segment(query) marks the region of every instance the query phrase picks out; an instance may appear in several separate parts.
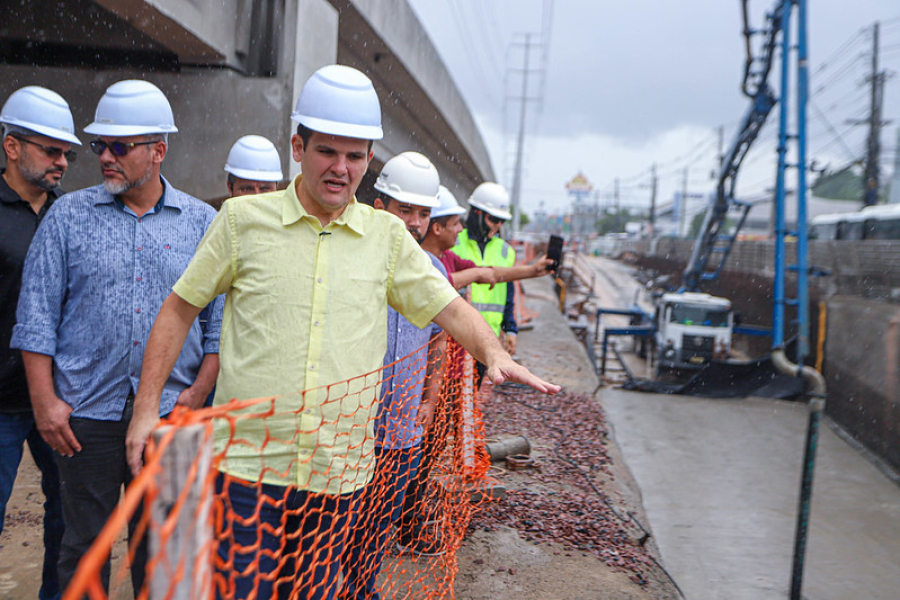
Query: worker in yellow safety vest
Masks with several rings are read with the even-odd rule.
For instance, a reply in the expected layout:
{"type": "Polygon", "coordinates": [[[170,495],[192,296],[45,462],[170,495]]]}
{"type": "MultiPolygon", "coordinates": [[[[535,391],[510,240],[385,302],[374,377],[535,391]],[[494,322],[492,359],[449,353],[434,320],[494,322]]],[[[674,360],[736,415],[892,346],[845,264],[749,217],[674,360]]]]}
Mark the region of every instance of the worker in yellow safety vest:
{"type": "MultiPolygon", "coordinates": [[[[461,258],[472,261],[478,266],[512,267],[515,263],[516,257],[515,250],[499,236],[503,223],[511,218],[509,194],[503,186],[492,182],[486,182],[479,185],[468,199],[470,209],[464,230],[459,233],[456,245],[450,250],[461,258]]],[[[518,330],[514,315],[514,288],[511,282],[492,286],[488,284],[471,283],[471,301],[503,343],[509,354],[515,353],[518,330]]]]}

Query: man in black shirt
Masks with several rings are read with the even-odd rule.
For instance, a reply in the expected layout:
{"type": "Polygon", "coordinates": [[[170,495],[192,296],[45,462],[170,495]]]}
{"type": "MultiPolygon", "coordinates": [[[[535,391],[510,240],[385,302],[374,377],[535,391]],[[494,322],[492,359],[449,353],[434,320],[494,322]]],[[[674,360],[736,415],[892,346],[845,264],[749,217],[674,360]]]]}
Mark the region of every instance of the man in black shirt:
{"type": "Polygon", "coordinates": [[[33,458],[42,475],[41,485],[46,498],[44,521],[44,558],[43,575],[39,598],[46,600],[60,597],[57,566],[64,526],[60,502],[59,477],[50,446],[42,439],[34,420],[20,351],[10,349],[10,338],[14,325],[24,263],[29,246],[41,220],[54,200],[61,195],[59,184],[69,164],[76,158],[71,145],[80,143],[75,135],[72,115],[64,99],[51,90],[29,85],[12,93],[0,112],[0,122],[3,128],[2,145],[7,161],[6,169],[0,170],[0,534],[2,534],[5,512],[26,441],[33,458]]]}

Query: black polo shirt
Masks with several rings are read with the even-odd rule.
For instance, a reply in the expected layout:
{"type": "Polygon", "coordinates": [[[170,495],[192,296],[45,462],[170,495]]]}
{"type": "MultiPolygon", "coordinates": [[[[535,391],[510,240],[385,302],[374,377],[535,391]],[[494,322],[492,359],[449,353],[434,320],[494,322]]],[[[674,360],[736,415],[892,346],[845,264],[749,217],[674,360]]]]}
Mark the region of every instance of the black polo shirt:
{"type": "MultiPolygon", "coordinates": [[[[55,199],[61,195],[58,189],[49,193],[49,197],[38,215],[34,213],[29,203],[21,199],[5,180],[0,176],[0,412],[26,412],[31,410],[24,368],[19,350],[11,350],[9,346],[13,328],[16,322],[16,310],[21,284],[22,274],[27,251],[40,222],[55,199]]],[[[0,175],[5,172],[2,168],[0,175]]]]}

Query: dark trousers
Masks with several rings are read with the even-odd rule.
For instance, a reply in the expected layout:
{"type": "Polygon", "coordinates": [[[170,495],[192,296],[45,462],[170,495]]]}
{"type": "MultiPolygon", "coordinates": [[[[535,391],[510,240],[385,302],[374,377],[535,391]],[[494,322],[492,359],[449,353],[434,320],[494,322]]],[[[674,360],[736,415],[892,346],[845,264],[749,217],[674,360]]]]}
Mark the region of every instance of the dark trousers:
{"type": "Polygon", "coordinates": [[[36,426],[32,412],[26,413],[0,413],[0,534],[2,534],[6,507],[12,491],[23,452],[23,446],[27,442],[32,457],[41,474],[41,486],[45,497],[43,526],[44,556],[42,583],[39,593],[40,600],[52,600],[60,597],[61,590],[57,573],[57,565],[64,528],[60,491],[59,476],[51,448],[42,438],[36,426]]]}
{"type": "Polygon", "coordinates": [[[342,569],[344,578],[338,600],[379,600],[377,589],[377,580],[388,546],[390,535],[390,526],[400,518],[405,492],[418,467],[420,458],[420,447],[390,450],[376,446],[376,470],[372,481],[364,488],[357,521],[351,531],[344,554],[342,569]]]}
{"type": "Polygon", "coordinates": [[[423,526],[426,522],[441,519],[439,505],[440,499],[430,487],[429,482],[433,468],[446,449],[449,436],[453,435],[458,442],[460,438],[459,405],[458,399],[462,392],[463,379],[447,376],[444,381],[443,393],[439,395],[438,403],[435,409],[433,422],[425,432],[421,446],[421,458],[415,475],[411,477],[405,494],[403,508],[399,525],[401,532],[414,536],[416,528],[423,526]]]}
{"type": "MultiPolygon", "coordinates": [[[[78,418],[70,418],[70,427],[83,448],[71,458],[56,455],[56,462],[60,472],[63,512],[67,525],[63,539],[59,565],[59,574],[63,590],[69,584],[80,560],[95,540],[118,504],[122,487],[129,484],[132,478],[126,459],[125,439],[131,416],[132,400],[128,401],[121,421],[101,421],[78,418]]],[[[132,582],[136,597],[143,584],[147,553],[145,537],[137,543],[131,569],[132,582]]],[[[129,542],[134,545],[133,534],[143,512],[139,509],[129,523],[129,542]]],[[[101,580],[105,589],[109,589],[110,567],[108,560],[101,571],[101,580]]]]}
{"type": "Polygon", "coordinates": [[[355,521],[362,490],[349,494],[333,495],[313,493],[293,487],[256,483],[220,474],[216,481],[217,514],[215,535],[218,540],[215,586],[217,599],[235,600],[249,598],[265,599],[332,600],[336,594],[340,571],[340,563],[346,538],[355,521]]]}

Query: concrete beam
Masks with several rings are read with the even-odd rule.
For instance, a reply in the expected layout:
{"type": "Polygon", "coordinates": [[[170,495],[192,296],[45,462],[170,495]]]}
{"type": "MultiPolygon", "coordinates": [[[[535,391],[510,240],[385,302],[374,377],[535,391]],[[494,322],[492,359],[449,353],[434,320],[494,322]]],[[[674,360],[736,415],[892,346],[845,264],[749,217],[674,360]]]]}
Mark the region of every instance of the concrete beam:
{"type": "Polygon", "coordinates": [[[428,156],[438,168],[443,183],[455,193],[462,202],[481,181],[494,179],[493,168],[481,135],[467,106],[440,57],[415,14],[405,0],[329,0],[340,14],[338,61],[360,69],[372,79],[381,99],[385,129],[385,139],[375,145],[376,158],[383,161],[402,151],[417,150],[428,156]]]}
{"type": "Polygon", "coordinates": [[[180,61],[193,62],[219,62],[234,54],[234,27],[238,20],[237,3],[218,0],[95,0],[95,2],[156,42],[179,56],[180,61]]]}

